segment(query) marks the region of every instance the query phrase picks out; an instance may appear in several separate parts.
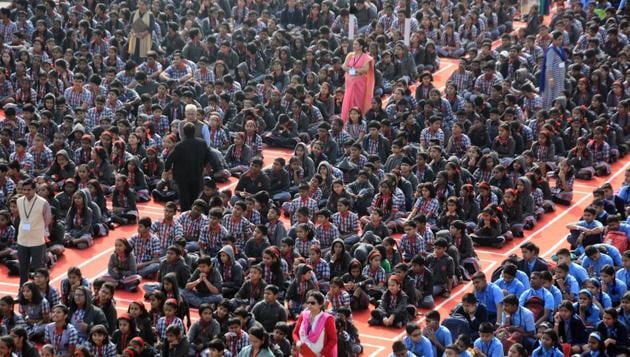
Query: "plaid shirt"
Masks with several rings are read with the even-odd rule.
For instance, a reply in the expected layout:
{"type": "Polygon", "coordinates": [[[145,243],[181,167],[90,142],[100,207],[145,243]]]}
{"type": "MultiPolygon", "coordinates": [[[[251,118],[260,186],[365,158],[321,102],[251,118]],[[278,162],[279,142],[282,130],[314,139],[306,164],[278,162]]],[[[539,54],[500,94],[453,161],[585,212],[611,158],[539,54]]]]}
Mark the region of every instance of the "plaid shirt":
{"type": "Polygon", "coordinates": [[[245,217],[241,217],[237,220],[232,214],[228,214],[223,217],[223,225],[226,229],[235,239],[235,244],[238,249],[241,250],[243,249],[246,241],[250,238],[252,231],[252,224],[245,217]]]}
{"type": "Polygon", "coordinates": [[[82,105],[87,104],[88,106],[92,104],[93,98],[92,93],[84,88],[79,91],[75,91],[73,87],[68,87],[64,92],[64,96],[66,99],[68,105],[73,108],[81,107],[82,105]]]}
{"type": "Polygon", "coordinates": [[[608,163],[610,158],[610,147],[608,143],[604,141],[602,144],[597,144],[592,140],[587,144],[587,148],[592,151],[593,155],[593,160],[597,162],[603,162],[608,163]]]}
{"type": "MultiPolygon", "coordinates": [[[[12,129],[13,135],[11,139],[16,140],[19,138],[21,138],[25,135],[27,128],[26,122],[21,118],[17,117],[19,118],[16,118],[17,130],[13,129],[13,125],[8,125],[8,120],[6,119],[2,121],[0,121],[0,130],[3,129],[8,128],[12,129]]],[[[13,142],[13,146],[14,148],[14,144],[13,142]]]]}
{"type": "Polygon", "coordinates": [[[176,240],[177,240],[183,236],[183,230],[182,226],[179,222],[175,221],[167,223],[162,220],[158,220],[153,222],[151,226],[150,232],[158,238],[160,242],[161,254],[162,256],[166,254],[166,251],[169,246],[174,244],[176,240]]]}
{"type": "Polygon", "coordinates": [[[464,72],[456,71],[452,73],[448,81],[453,83],[456,87],[459,92],[468,91],[473,90],[474,78],[472,72],[465,70],[464,72]]]}
{"type": "Polygon", "coordinates": [[[97,357],[115,357],[117,353],[116,349],[116,345],[110,341],[105,346],[98,347],[88,341],[84,345],[90,352],[92,356],[97,357]]]}
{"type": "Polygon", "coordinates": [[[135,79],[133,75],[127,75],[127,74],[124,70],[119,72],[116,75],[116,79],[121,82],[124,86],[127,86],[135,79]]]}
{"type": "Polygon", "coordinates": [[[248,136],[246,133],[245,138],[245,143],[252,151],[252,156],[258,156],[262,155],[263,144],[262,139],[259,134],[254,134],[254,136],[248,136]]]}
{"type": "Polygon", "coordinates": [[[451,152],[457,155],[461,155],[465,154],[467,150],[471,145],[471,141],[469,137],[465,134],[462,134],[458,136],[453,136],[449,139],[452,143],[451,150],[451,152]]]}
{"type": "Polygon", "coordinates": [[[330,274],[331,272],[329,263],[323,259],[319,259],[319,261],[317,262],[309,261],[309,265],[311,265],[314,271],[316,277],[319,282],[325,281],[329,281],[330,279],[330,274]]]}
{"type": "Polygon", "coordinates": [[[349,293],[345,290],[340,290],[340,293],[336,295],[333,295],[329,292],[326,297],[331,304],[332,313],[336,313],[339,309],[343,307],[350,308],[351,301],[351,297],[349,293]]]}
{"type": "Polygon", "coordinates": [[[230,144],[230,140],[227,133],[224,128],[219,128],[216,130],[209,128],[210,146],[217,149],[221,150],[225,148],[226,146],[230,144]]]}
{"type": "Polygon", "coordinates": [[[44,147],[41,151],[38,150],[34,147],[30,147],[29,152],[33,158],[33,167],[35,171],[40,171],[48,169],[54,160],[54,156],[52,152],[48,147],[44,147]]]}
{"type": "Polygon", "coordinates": [[[339,133],[335,134],[331,129],[330,131],[330,135],[338,144],[338,157],[344,156],[343,155],[344,151],[343,147],[343,143],[352,138],[348,132],[342,129],[339,133]]]}
{"type": "Polygon", "coordinates": [[[149,76],[157,72],[161,72],[162,70],[162,66],[159,62],[155,62],[153,66],[149,65],[147,62],[144,62],[136,69],[145,73],[149,76]]]}
{"type": "Polygon", "coordinates": [[[10,80],[5,80],[1,83],[0,84],[0,99],[3,99],[9,96],[10,93],[13,92],[13,86],[10,80]]]}
{"type": "Polygon", "coordinates": [[[94,107],[87,110],[85,120],[86,129],[92,130],[99,125],[102,117],[113,119],[114,117],[114,112],[110,108],[104,107],[100,112],[94,107]]]}
{"type": "Polygon", "coordinates": [[[169,132],[170,126],[169,121],[167,116],[163,115],[160,116],[150,115],[149,120],[153,125],[153,127],[155,131],[158,135],[163,136],[167,133],[169,132]]]}
{"type": "Polygon", "coordinates": [[[429,143],[433,140],[438,140],[440,144],[440,146],[444,146],[445,136],[444,132],[440,129],[439,128],[437,132],[432,132],[429,128],[425,128],[421,131],[420,138],[420,142],[421,146],[427,148],[432,145],[429,143]]]}
{"type": "Polygon", "coordinates": [[[360,135],[365,134],[366,130],[365,124],[363,122],[359,123],[351,123],[349,120],[346,124],[346,131],[350,136],[351,138],[356,139],[360,136],[360,135]]]}
{"type": "Polygon", "coordinates": [[[385,284],[385,276],[386,274],[384,269],[380,266],[374,271],[372,269],[371,270],[369,265],[366,265],[363,269],[362,271],[362,275],[372,279],[374,285],[383,284],[385,284]]]}
{"type": "Polygon", "coordinates": [[[144,263],[148,262],[152,260],[154,256],[160,256],[160,241],[154,234],[150,234],[148,239],[141,238],[138,234],[134,234],[129,240],[129,242],[132,247],[138,263],[144,263]]]}
{"type": "Polygon", "coordinates": [[[480,168],[478,168],[474,171],[473,176],[474,180],[478,183],[483,182],[489,182],[492,177],[492,170],[483,170],[480,168]]]}
{"type": "Polygon", "coordinates": [[[237,356],[242,349],[250,344],[248,335],[245,331],[241,331],[239,335],[229,332],[226,335],[226,348],[233,356],[237,356]]]}
{"type": "Polygon", "coordinates": [[[383,211],[385,215],[394,215],[399,212],[403,211],[404,205],[404,198],[400,199],[402,198],[392,193],[389,199],[392,200],[391,210],[388,210],[387,207],[386,200],[380,198],[383,196],[379,192],[374,198],[371,203],[371,208],[379,208],[383,211]],[[381,201],[379,205],[379,200],[381,201]]]}
{"type": "Polygon", "coordinates": [[[178,80],[182,78],[188,74],[191,70],[189,66],[187,65],[179,66],[179,69],[178,67],[174,65],[170,65],[165,71],[169,78],[173,80],[178,80]]]}
{"type": "Polygon", "coordinates": [[[530,117],[533,117],[533,114],[537,112],[539,110],[543,108],[543,103],[541,95],[535,94],[533,98],[524,97],[522,106],[524,110],[525,110],[529,113],[530,117]]]}
{"type": "MultiPolygon", "coordinates": [[[[399,31],[400,33],[404,33],[405,25],[405,21],[399,21],[399,19],[398,18],[394,18],[391,24],[390,28],[385,28],[385,31],[399,31]]],[[[419,25],[418,20],[412,17],[410,22],[411,33],[417,32],[419,29],[419,25]]]]}
{"type": "Polygon", "coordinates": [[[291,223],[296,225],[297,219],[295,213],[299,208],[303,207],[307,207],[309,212],[309,218],[314,219],[315,214],[318,209],[318,204],[316,200],[310,197],[305,200],[299,197],[297,197],[290,202],[286,207],[289,214],[291,214],[291,223]]]}
{"type": "Polygon", "coordinates": [[[414,209],[416,209],[419,214],[424,214],[427,218],[431,218],[435,219],[439,213],[440,205],[437,199],[433,198],[427,201],[424,197],[419,197],[416,201],[414,205],[414,209]]]}
{"type": "Polygon", "coordinates": [[[339,238],[339,231],[335,224],[321,224],[317,226],[315,231],[316,237],[320,242],[322,249],[326,249],[331,247],[333,241],[339,238]]]}
{"type": "Polygon", "coordinates": [[[262,223],[262,217],[259,211],[258,211],[254,209],[250,212],[247,211],[243,212],[243,217],[244,217],[251,222],[250,223],[254,225],[258,225],[262,223]]]}
{"type": "Polygon", "coordinates": [[[84,164],[88,164],[91,160],[91,150],[93,149],[84,150],[80,147],[74,151],[74,161],[76,165],[84,164]]]}
{"type": "Polygon", "coordinates": [[[203,214],[196,218],[192,217],[191,211],[185,211],[177,218],[176,222],[180,224],[182,228],[183,236],[188,241],[196,241],[199,239],[202,228],[208,225],[208,218],[203,214]]]}
{"type": "Polygon", "coordinates": [[[295,248],[298,253],[303,257],[309,257],[310,252],[310,248],[313,246],[319,246],[319,242],[318,240],[314,238],[310,240],[306,240],[306,241],[298,238],[295,242],[295,248]]]}
{"type": "Polygon", "coordinates": [[[45,342],[51,344],[53,347],[55,356],[61,356],[66,354],[70,352],[70,347],[76,347],[79,342],[78,334],[76,329],[72,324],[67,324],[60,335],[56,333],[56,327],[54,321],[46,325],[44,330],[45,336],[45,342]]]}
{"type": "Polygon", "coordinates": [[[211,229],[209,224],[203,227],[200,235],[199,242],[202,251],[207,251],[209,247],[211,251],[220,249],[224,242],[225,237],[229,234],[227,229],[222,225],[220,223],[218,229],[211,229]]]}
{"type": "Polygon", "coordinates": [[[19,104],[23,104],[31,102],[36,102],[37,98],[37,93],[34,89],[26,90],[26,91],[21,88],[18,88],[15,93],[15,98],[18,103],[19,104]]]}
{"type": "Polygon", "coordinates": [[[498,73],[494,73],[491,79],[486,79],[484,74],[480,75],[475,81],[474,90],[482,94],[489,96],[491,88],[496,84],[501,84],[502,78],[498,73]]]}
{"type": "Polygon", "coordinates": [[[331,218],[336,227],[338,227],[340,233],[344,235],[347,234],[358,234],[358,215],[354,212],[349,211],[346,215],[343,215],[339,212],[334,213],[331,218]]]}
{"type": "Polygon", "coordinates": [[[16,153],[18,152],[13,152],[9,157],[10,162],[15,160],[19,162],[23,170],[24,170],[30,175],[34,174],[33,173],[33,165],[34,167],[33,156],[28,152],[26,152],[22,155],[21,156],[16,153]]]}
{"type": "Polygon", "coordinates": [[[4,43],[7,44],[11,44],[13,41],[13,37],[16,32],[18,32],[18,28],[15,22],[9,21],[8,25],[0,21],[0,35],[2,35],[4,39],[4,43]]]}
{"type": "Polygon", "coordinates": [[[158,319],[156,327],[158,337],[162,341],[166,341],[166,330],[168,326],[173,325],[179,326],[180,332],[185,333],[186,329],[182,321],[179,317],[174,317],[171,321],[167,321],[167,317],[163,316],[158,319]]]}
{"type": "Polygon", "coordinates": [[[427,249],[424,238],[417,233],[412,243],[407,234],[403,234],[400,240],[399,244],[399,248],[401,252],[405,258],[405,260],[409,260],[413,259],[416,255],[421,254],[427,254],[427,249]]]}
{"type": "Polygon", "coordinates": [[[215,76],[213,71],[207,69],[203,70],[200,68],[194,72],[193,76],[195,80],[204,86],[209,83],[214,83],[215,79],[215,76]]]}

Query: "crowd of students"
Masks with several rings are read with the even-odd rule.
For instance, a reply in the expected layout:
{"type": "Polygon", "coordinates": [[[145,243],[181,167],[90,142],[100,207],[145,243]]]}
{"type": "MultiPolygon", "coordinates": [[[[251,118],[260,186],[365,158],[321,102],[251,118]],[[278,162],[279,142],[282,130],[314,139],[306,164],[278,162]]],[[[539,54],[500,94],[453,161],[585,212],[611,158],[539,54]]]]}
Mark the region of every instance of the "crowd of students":
{"type": "Polygon", "coordinates": [[[611,164],[628,154],[630,131],[630,14],[627,1],[544,1],[522,14],[517,1],[310,1],[180,1],[14,0],[10,8],[0,8],[0,99],[5,117],[0,123],[0,261],[17,275],[16,234],[20,219],[17,201],[31,178],[53,211],[47,239],[47,265],[51,268],[66,249],[86,249],[121,226],[137,226],[134,236],[115,239],[106,275],[90,280],[72,266],[59,286],[50,285],[49,269],[38,268],[15,295],[0,298],[0,355],[5,356],[289,356],[305,342],[317,356],[355,356],[363,350],[352,313],[371,308],[369,325],[406,330],[406,337],[392,345],[393,356],[620,356],[630,354],[630,255],[629,244],[630,170],[620,188],[606,183],[593,190],[593,199],[578,222],[568,225],[567,248],[559,249],[552,262],[542,259],[535,241],[521,244],[521,257],[509,257],[490,278],[481,271],[474,246],[498,247],[523,237],[546,214],[572,203],[574,182],[611,174],[611,164]],[[188,210],[178,213],[178,188],[164,164],[189,122],[211,151],[201,194],[188,210]],[[370,110],[351,108],[346,122],[341,115],[344,93],[344,60],[354,45],[364,47],[374,60],[375,94],[370,110]],[[448,317],[429,311],[423,324],[415,323],[418,309],[430,310],[465,280],[475,286],[448,317]],[[552,89],[540,83],[552,45],[558,50],[567,74],[552,89]],[[292,322],[308,310],[333,314],[335,328],[313,335],[308,320],[294,328],[292,322]],[[440,57],[461,58],[443,90],[434,86],[432,74],[440,68],[440,57]],[[143,291],[145,300],[131,302],[127,312],[116,311],[116,290],[143,291]],[[153,220],[140,214],[137,202],[163,202],[163,218],[153,220]],[[265,146],[293,149],[290,159],[276,157],[270,167],[264,167],[265,146]],[[405,17],[411,16],[409,45],[404,42],[405,17]],[[233,176],[239,178],[234,190],[220,188],[233,176]],[[527,22],[525,27],[513,29],[515,17],[527,22]]]}

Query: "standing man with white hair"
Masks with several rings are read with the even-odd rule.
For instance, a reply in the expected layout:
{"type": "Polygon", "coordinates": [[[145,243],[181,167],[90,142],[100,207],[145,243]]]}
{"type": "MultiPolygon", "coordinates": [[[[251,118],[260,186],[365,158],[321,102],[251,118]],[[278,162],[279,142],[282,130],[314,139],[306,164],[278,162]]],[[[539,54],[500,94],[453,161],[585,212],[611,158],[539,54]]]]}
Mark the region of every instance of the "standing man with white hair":
{"type": "Polygon", "coordinates": [[[195,133],[194,137],[197,138],[203,139],[210,148],[210,131],[208,125],[204,122],[198,119],[204,114],[200,114],[198,108],[193,104],[186,104],[184,112],[185,116],[184,120],[180,122],[178,131],[180,139],[183,140],[185,137],[183,129],[186,123],[192,123],[195,127],[195,133]]]}

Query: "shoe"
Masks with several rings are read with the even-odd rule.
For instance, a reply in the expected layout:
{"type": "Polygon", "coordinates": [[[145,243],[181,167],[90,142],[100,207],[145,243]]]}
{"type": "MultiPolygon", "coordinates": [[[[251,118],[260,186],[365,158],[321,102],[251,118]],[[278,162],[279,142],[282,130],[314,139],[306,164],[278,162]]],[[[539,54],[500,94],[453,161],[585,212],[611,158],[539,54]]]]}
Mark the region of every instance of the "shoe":
{"type": "Polygon", "coordinates": [[[377,321],[372,318],[371,317],[368,321],[368,325],[370,326],[374,326],[378,324],[377,321]]]}

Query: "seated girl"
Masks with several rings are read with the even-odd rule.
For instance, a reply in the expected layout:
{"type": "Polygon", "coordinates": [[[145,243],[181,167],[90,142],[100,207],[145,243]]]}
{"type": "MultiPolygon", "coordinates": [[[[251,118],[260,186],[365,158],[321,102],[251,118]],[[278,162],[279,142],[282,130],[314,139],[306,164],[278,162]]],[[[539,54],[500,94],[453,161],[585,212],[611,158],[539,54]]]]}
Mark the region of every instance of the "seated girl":
{"type": "Polygon", "coordinates": [[[555,173],[555,186],[552,190],[552,194],[551,198],[554,203],[565,205],[570,205],[573,197],[574,169],[569,163],[568,159],[563,159],[565,160],[560,161],[557,171],[555,173]]]}
{"type": "Polygon", "coordinates": [[[114,251],[110,257],[108,265],[108,273],[102,277],[105,281],[109,281],[117,288],[121,288],[128,291],[135,292],[142,279],[137,273],[136,261],[132,245],[124,238],[119,238],[115,240],[114,251]]]}
{"type": "Polygon", "coordinates": [[[297,267],[295,279],[289,285],[286,295],[286,300],[288,301],[289,315],[293,318],[297,317],[300,312],[304,309],[304,305],[306,301],[307,293],[312,290],[318,290],[318,287],[313,278],[313,270],[309,265],[301,264],[297,267]]]}
{"type": "Polygon", "coordinates": [[[50,319],[50,307],[48,302],[37,287],[33,282],[26,282],[21,288],[18,298],[19,302],[19,313],[26,318],[26,329],[28,333],[29,339],[39,341],[43,339],[44,335],[44,331],[50,319]]]}
{"type": "Polygon", "coordinates": [[[234,134],[234,144],[229,146],[225,154],[225,159],[232,175],[238,177],[249,169],[250,162],[252,158],[252,153],[250,148],[245,143],[245,133],[239,132],[234,134]]]}
{"type": "Polygon", "coordinates": [[[158,183],[161,179],[164,168],[164,163],[162,159],[158,156],[158,149],[153,146],[147,149],[147,156],[141,160],[142,170],[145,176],[145,180],[150,190],[155,189],[158,183]]]}
{"type": "Polygon", "coordinates": [[[136,204],[136,194],[130,189],[127,176],[123,175],[117,175],[115,182],[115,186],[112,199],[112,215],[111,217],[113,222],[122,225],[132,224],[136,222],[138,218],[138,210],[136,204]]]}
{"type": "Polygon", "coordinates": [[[507,189],[504,194],[502,203],[500,206],[506,219],[508,226],[514,237],[524,237],[523,228],[523,218],[522,214],[521,207],[516,201],[517,194],[516,190],[512,189],[507,189]]]}
{"type": "Polygon", "coordinates": [[[135,192],[136,196],[137,202],[148,202],[150,199],[149,188],[145,179],[145,174],[142,170],[140,161],[135,157],[126,162],[125,168],[121,170],[121,173],[127,176],[127,180],[131,189],[135,192]]]}
{"type": "Polygon", "coordinates": [[[595,169],[593,166],[593,154],[587,147],[587,139],[583,137],[577,138],[577,143],[575,147],[569,151],[567,159],[569,164],[574,170],[576,178],[584,180],[591,180],[595,173],[595,169]]]}
{"type": "Polygon", "coordinates": [[[116,349],[116,345],[111,341],[107,330],[105,326],[99,324],[92,327],[90,330],[89,338],[83,345],[91,352],[93,356],[106,357],[115,357],[117,352],[116,349]]]}
{"type": "Polygon", "coordinates": [[[389,278],[387,289],[383,295],[381,301],[376,309],[372,310],[371,317],[368,321],[369,326],[382,326],[400,328],[408,322],[410,316],[407,309],[408,305],[408,297],[401,288],[402,281],[397,275],[393,275],[389,278]]]}
{"type": "Polygon", "coordinates": [[[93,214],[91,208],[86,205],[88,201],[86,191],[80,190],[73,194],[73,201],[65,220],[66,231],[64,239],[64,245],[75,247],[79,249],[85,249],[93,245],[92,222],[93,214]]]}
{"type": "Polygon", "coordinates": [[[66,150],[61,149],[55,155],[55,160],[50,167],[46,173],[46,178],[50,179],[58,185],[62,185],[65,180],[69,178],[74,178],[75,174],[75,164],[70,158],[66,150]]]}
{"type": "Polygon", "coordinates": [[[0,213],[0,263],[6,265],[9,270],[9,274],[19,274],[19,269],[17,263],[17,249],[16,238],[17,238],[15,229],[12,224],[10,213],[6,210],[2,210],[0,213]]]}
{"type": "Polygon", "coordinates": [[[505,243],[506,239],[502,234],[502,229],[500,219],[496,217],[493,210],[489,208],[484,208],[481,212],[477,226],[474,231],[470,236],[474,243],[483,246],[487,246],[502,247],[505,243]]]}

